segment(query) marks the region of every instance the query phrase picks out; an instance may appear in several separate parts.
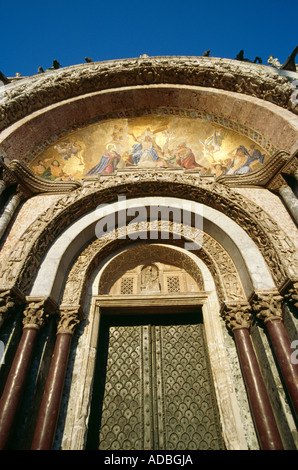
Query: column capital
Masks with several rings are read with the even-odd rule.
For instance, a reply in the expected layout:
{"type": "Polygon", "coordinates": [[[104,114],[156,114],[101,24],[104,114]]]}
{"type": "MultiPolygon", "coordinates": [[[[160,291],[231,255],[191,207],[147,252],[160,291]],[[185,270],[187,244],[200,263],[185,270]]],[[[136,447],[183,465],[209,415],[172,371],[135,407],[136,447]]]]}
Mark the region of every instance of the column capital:
{"type": "Polygon", "coordinates": [[[287,301],[292,305],[298,309],[298,281],[294,281],[294,283],[293,281],[285,294],[284,292],[284,297],[286,301],[287,301]]]}
{"type": "Polygon", "coordinates": [[[8,287],[0,290],[0,327],[16,308],[16,307],[20,306],[25,303],[25,295],[16,287],[8,287]]]}
{"type": "Polygon", "coordinates": [[[57,334],[66,333],[73,334],[76,328],[81,321],[84,315],[82,309],[80,305],[61,305],[59,308],[59,319],[57,327],[57,334]]]}
{"type": "Polygon", "coordinates": [[[57,308],[57,304],[50,298],[42,298],[26,297],[27,306],[24,311],[23,326],[25,328],[34,328],[39,329],[43,327],[47,319],[50,315],[54,314],[57,308]]]}
{"type": "Polygon", "coordinates": [[[251,320],[252,316],[250,303],[246,302],[223,302],[221,309],[221,315],[224,319],[228,327],[232,330],[236,328],[249,328],[251,324],[251,320]]]}
{"type": "Polygon", "coordinates": [[[278,292],[270,292],[263,292],[257,293],[252,300],[252,308],[257,317],[265,322],[271,320],[279,319],[283,320],[282,303],[284,299],[278,292]]]}

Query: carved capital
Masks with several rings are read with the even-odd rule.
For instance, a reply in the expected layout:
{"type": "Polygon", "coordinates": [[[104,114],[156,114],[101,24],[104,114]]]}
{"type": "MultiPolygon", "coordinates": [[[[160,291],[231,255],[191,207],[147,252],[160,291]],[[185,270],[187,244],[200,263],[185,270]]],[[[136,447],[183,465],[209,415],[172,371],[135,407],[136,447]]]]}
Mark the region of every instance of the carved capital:
{"type": "Polygon", "coordinates": [[[22,305],[25,301],[25,297],[19,289],[13,287],[6,290],[2,290],[0,293],[0,328],[5,321],[14,311],[16,307],[22,305]]]}
{"type": "Polygon", "coordinates": [[[66,306],[60,306],[59,313],[59,319],[57,327],[57,333],[66,333],[73,334],[76,328],[81,321],[83,317],[83,313],[81,307],[73,305],[66,306]]]}
{"type": "Polygon", "coordinates": [[[227,303],[225,302],[222,307],[221,311],[221,315],[224,319],[227,325],[230,329],[241,328],[249,328],[251,324],[252,313],[251,312],[251,306],[247,303],[227,303]]]}
{"type": "Polygon", "coordinates": [[[294,281],[290,287],[289,287],[287,291],[284,295],[285,300],[287,300],[288,301],[290,305],[292,305],[296,308],[298,308],[298,281],[295,282],[294,281]]]}
{"type": "Polygon", "coordinates": [[[282,309],[282,305],[283,297],[277,293],[271,293],[258,293],[252,301],[252,306],[253,310],[258,318],[266,322],[266,321],[278,318],[278,319],[282,320],[283,314],[282,309]]]}
{"type": "Polygon", "coordinates": [[[34,328],[39,329],[43,327],[48,317],[55,312],[57,307],[56,303],[49,298],[33,298],[27,297],[27,306],[23,313],[24,317],[23,320],[23,324],[24,328],[34,328]]]}

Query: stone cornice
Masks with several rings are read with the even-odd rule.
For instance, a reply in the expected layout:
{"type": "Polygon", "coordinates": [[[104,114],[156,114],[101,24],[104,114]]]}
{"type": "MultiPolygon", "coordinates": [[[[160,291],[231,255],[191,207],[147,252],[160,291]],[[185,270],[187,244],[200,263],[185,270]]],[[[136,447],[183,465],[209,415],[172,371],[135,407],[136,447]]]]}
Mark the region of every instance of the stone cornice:
{"type": "Polygon", "coordinates": [[[294,175],[294,174],[297,169],[298,157],[298,153],[296,152],[292,157],[285,161],[285,163],[275,174],[273,173],[267,175],[270,177],[265,185],[270,190],[278,192],[281,187],[286,185],[287,187],[287,183],[285,180],[283,175],[294,175]]]}
{"type": "Polygon", "coordinates": [[[257,186],[261,186],[266,187],[269,182],[284,169],[289,167],[289,162],[291,162],[298,157],[290,157],[289,153],[284,151],[277,151],[271,158],[268,162],[256,170],[246,174],[240,175],[224,175],[219,177],[216,181],[231,187],[257,186]]]}
{"type": "Polygon", "coordinates": [[[159,84],[173,84],[197,86],[214,88],[248,95],[270,102],[298,114],[298,107],[291,99],[293,89],[290,79],[273,67],[226,59],[203,57],[174,57],[150,57],[89,63],[63,68],[53,71],[49,71],[11,83],[5,86],[4,98],[0,107],[0,130],[4,129],[33,112],[61,101],[97,91],[129,86],[159,84]]]}
{"type": "Polygon", "coordinates": [[[7,165],[0,160],[0,165],[3,169],[3,178],[6,182],[8,186],[12,184],[19,184],[23,193],[28,196],[31,196],[35,194],[46,193],[67,193],[76,189],[82,185],[79,181],[58,181],[52,182],[42,179],[37,176],[24,164],[18,160],[14,160],[7,165]]]}

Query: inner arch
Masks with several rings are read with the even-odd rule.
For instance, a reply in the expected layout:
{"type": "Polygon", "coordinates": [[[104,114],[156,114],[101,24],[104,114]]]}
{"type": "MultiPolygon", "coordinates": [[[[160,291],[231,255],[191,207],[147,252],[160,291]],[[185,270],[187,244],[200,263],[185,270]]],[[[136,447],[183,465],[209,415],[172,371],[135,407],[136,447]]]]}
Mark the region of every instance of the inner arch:
{"type": "Polygon", "coordinates": [[[204,231],[220,243],[230,255],[237,269],[247,296],[251,295],[254,289],[270,289],[275,287],[270,273],[264,259],[255,244],[244,230],[227,216],[212,208],[196,202],[169,197],[145,197],[122,201],[98,207],[71,224],[54,242],[48,250],[42,262],[30,292],[30,296],[48,295],[55,299],[59,298],[61,286],[63,283],[65,274],[69,268],[72,261],[87,243],[95,238],[95,228],[98,221],[105,217],[116,214],[125,209],[136,210],[141,208],[154,206],[177,209],[187,208],[186,214],[195,214],[202,218],[204,231]]]}

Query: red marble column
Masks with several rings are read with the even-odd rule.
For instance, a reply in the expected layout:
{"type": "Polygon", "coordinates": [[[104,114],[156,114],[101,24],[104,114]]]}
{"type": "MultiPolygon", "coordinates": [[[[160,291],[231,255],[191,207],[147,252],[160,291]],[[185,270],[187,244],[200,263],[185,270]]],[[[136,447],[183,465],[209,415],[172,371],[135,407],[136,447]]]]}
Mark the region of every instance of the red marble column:
{"type": "Polygon", "coordinates": [[[82,317],[82,313],[80,307],[68,306],[60,306],[60,320],[57,329],[57,336],[49,372],[46,383],[40,407],[34,435],[31,446],[31,450],[49,450],[52,448],[59,416],[60,407],[66,372],[67,370],[70,348],[74,330],[82,317]]]}
{"type": "Polygon", "coordinates": [[[11,433],[22,395],[26,379],[30,366],[36,339],[38,332],[38,328],[33,327],[29,328],[24,328],[22,336],[12,364],[6,383],[0,402],[0,449],[3,450],[6,446],[11,433]]]}
{"type": "Polygon", "coordinates": [[[247,302],[240,303],[225,303],[222,308],[222,314],[228,326],[232,331],[234,336],[241,368],[246,388],[252,414],[260,446],[262,450],[283,450],[283,446],[267,391],[250,337],[249,330],[252,316],[251,307],[247,302]]]}
{"type": "Polygon", "coordinates": [[[253,302],[253,306],[258,318],[262,320],[270,338],[273,350],[281,372],[289,397],[291,401],[296,418],[298,421],[298,365],[291,361],[292,351],[290,343],[283,321],[283,312],[282,307],[283,297],[276,293],[268,292],[264,292],[257,295],[253,302]]]}
{"type": "Polygon", "coordinates": [[[272,343],[272,346],[286,387],[297,419],[298,421],[298,364],[294,364],[291,360],[291,356],[293,351],[287,334],[282,319],[277,317],[272,317],[264,321],[264,324],[267,330],[272,343]]]}
{"type": "Polygon", "coordinates": [[[31,447],[31,450],[50,450],[52,447],[56,429],[59,414],[60,406],[68,360],[72,335],[71,333],[64,333],[60,334],[57,334],[57,338],[46,384],[40,408],[36,427],[31,447]]]}
{"type": "Polygon", "coordinates": [[[265,385],[259,367],[257,360],[251,341],[248,328],[246,327],[233,328],[233,330],[241,367],[243,374],[249,400],[258,437],[262,450],[283,450],[283,446],[275,420],[265,385]]]}

